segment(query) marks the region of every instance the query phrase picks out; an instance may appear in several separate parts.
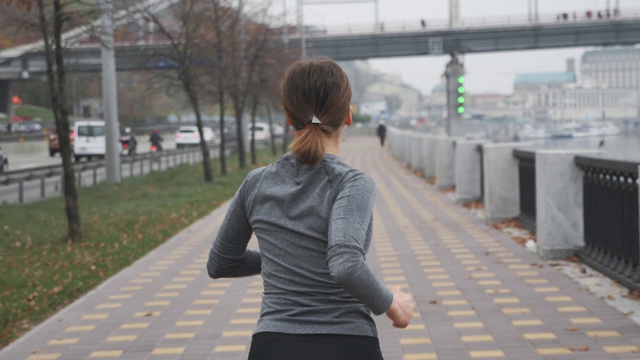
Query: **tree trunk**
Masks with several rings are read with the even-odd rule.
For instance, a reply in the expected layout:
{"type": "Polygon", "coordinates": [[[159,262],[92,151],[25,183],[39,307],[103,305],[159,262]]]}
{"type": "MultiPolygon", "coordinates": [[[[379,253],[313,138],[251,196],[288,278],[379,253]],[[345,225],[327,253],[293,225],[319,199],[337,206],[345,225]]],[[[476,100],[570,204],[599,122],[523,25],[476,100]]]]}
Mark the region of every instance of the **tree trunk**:
{"type": "Polygon", "coordinates": [[[191,85],[187,85],[187,89],[189,98],[193,109],[196,115],[197,126],[200,138],[200,146],[203,157],[203,167],[204,179],[205,183],[211,183],[213,180],[213,176],[209,148],[203,133],[203,126],[201,112],[199,108],[199,104],[198,97],[195,91],[191,85]]]}
{"type": "Polygon", "coordinates": [[[252,97],[251,120],[251,160],[253,165],[257,164],[256,147],[255,135],[256,113],[258,105],[258,101],[257,96],[253,95],[252,97]]]}
{"type": "MultiPolygon", "coordinates": [[[[238,145],[238,149],[239,169],[246,169],[246,155],[244,143],[245,131],[242,125],[243,124],[242,119],[243,114],[243,110],[241,106],[235,106],[236,118],[237,140],[238,145]]],[[[237,105],[239,105],[238,101],[233,102],[237,105]]]]}
{"type": "Polygon", "coordinates": [[[222,81],[219,81],[219,104],[220,108],[219,112],[220,116],[220,144],[219,151],[221,171],[221,175],[227,175],[226,156],[226,149],[225,126],[224,118],[225,114],[224,91],[222,81]]]}
{"type": "Polygon", "coordinates": [[[271,103],[267,101],[266,104],[266,108],[268,120],[270,136],[270,141],[272,153],[273,156],[276,156],[276,142],[273,130],[273,124],[271,108],[271,103]]]}

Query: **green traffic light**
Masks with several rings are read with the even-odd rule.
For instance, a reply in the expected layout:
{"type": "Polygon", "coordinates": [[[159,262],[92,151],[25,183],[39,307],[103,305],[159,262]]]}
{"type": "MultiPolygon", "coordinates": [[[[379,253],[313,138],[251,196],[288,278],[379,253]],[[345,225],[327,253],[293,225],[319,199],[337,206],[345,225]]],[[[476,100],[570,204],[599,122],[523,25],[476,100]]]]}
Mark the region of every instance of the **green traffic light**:
{"type": "Polygon", "coordinates": [[[458,79],[458,83],[463,84],[465,80],[464,77],[465,76],[459,76],[458,79]]]}
{"type": "Polygon", "coordinates": [[[459,114],[463,114],[465,112],[465,108],[463,106],[459,106],[457,110],[459,114]]]}
{"type": "Polygon", "coordinates": [[[464,86],[460,86],[459,88],[458,86],[457,92],[461,94],[465,92],[465,90],[464,86]]]}
{"type": "Polygon", "coordinates": [[[465,102],[465,98],[463,96],[459,96],[458,99],[458,103],[460,103],[460,104],[465,102]]]}

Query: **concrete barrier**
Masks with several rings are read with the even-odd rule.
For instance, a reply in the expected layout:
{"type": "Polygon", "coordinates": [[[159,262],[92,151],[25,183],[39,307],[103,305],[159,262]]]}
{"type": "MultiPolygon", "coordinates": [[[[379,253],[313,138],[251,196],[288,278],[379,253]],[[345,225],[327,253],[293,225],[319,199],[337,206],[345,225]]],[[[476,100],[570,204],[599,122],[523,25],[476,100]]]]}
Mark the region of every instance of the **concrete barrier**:
{"type": "Polygon", "coordinates": [[[513,157],[513,150],[517,148],[530,148],[534,145],[530,143],[499,143],[497,144],[483,144],[484,199],[485,215],[485,219],[489,222],[493,222],[513,218],[518,216],[520,212],[518,160],[513,157]]]}
{"type": "Polygon", "coordinates": [[[480,140],[457,140],[455,148],[455,171],[456,201],[471,201],[480,199],[482,195],[482,155],[478,147],[487,142],[480,140]]]}
{"type": "Polygon", "coordinates": [[[447,137],[438,137],[436,140],[436,182],[435,184],[436,188],[441,189],[451,188],[455,186],[455,138],[447,137]]]}
{"type": "Polygon", "coordinates": [[[12,142],[9,142],[0,144],[4,153],[8,155],[8,156],[22,154],[48,154],[48,141],[46,140],[46,136],[42,135],[43,140],[39,141],[12,142]]]}
{"type": "Polygon", "coordinates": [[[421,136],[423,136],[422,149],[421,149],[423,161],[423,169],[424,177],[427,178],[436,177],[436,143],[437,135],[425,134],[421,136]]]}
{"type": "Polygon", "coordinates": [[[583,171],[574,164],[574,156],[579,155],[599,154],[598,150],[537,150],[536,155],[535,171],[536,191],[536,230],[538,254],[547,260],[564,259],[571,255],[584,246],[583,197],[583,171]]]}

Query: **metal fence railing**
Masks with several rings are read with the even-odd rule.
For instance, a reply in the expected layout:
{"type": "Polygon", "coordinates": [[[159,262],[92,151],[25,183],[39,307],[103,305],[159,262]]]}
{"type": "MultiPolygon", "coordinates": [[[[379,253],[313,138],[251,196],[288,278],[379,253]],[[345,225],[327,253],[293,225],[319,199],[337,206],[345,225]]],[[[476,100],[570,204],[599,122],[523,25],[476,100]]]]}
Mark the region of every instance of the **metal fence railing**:
{"type": "Polygon", "coordinates": [[[584,171],[583,184],[583,206],[585,247],[577,254],[584,262],[616,280],[633,289],[640,289],[640,240],[638,182],[638,162],[631,162],[607,160],[576,156],[575,161],[576,165],[584,171]]]}
{"type": "Polygon", "coordinates": [[[518,218],[522,226],[528,230],[536,233],[536,184],[535,155],[535,151],[529,151],[516,149],[513,153],[514,157],[518,160],[519,188],[520,210],[520,214],[518,218]]]}

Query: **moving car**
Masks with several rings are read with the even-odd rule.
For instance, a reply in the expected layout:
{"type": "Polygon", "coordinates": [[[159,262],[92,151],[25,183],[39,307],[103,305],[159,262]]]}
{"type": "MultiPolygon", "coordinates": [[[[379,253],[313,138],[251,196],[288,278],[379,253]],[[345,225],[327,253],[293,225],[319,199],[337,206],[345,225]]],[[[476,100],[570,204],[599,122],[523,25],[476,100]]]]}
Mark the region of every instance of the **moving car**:
{"type": "Polygon", "coordinates": [[[247,135],[247,141],[251,141],[252,137],[252,133],[254,133],[256,143],[257,142],[266,142],[271,139],[271,135],[269,129],[269,124],[262,122],[256,122],[254,126],[250,124],[248,128],[249,128],[247,135]]]}
{"type": "MultiPolygon", "coordinates": [[[[182,126],[175,132],[175,139],[176,147],[180,149],[191,146],[199,146],[200,142],[200,135],[197,126],[182,126]]],[[[216,135],[210,127],[202,127],[203,134],[205,141],[211,145],[214,145],[216,142],[216,135]]]]}
{"type": "Polygon", "coordinates": [[[75,161],[80,161],[84,156],[88,159],[95,157],[104,158],[106,154],[105,122],[101,120],[77,120],[74,125],[75,139],[73,148],[75,161]]]}
{"type": "MultiPolygon", "coordinates": [[[[48,141],[49,153],[50,157],[54,157],[57,153],[60,153],[60,146],[58,137],[57,133],[55,129],[54,129],[49,132],[48,141]]],[[[72,150],[74,146],[75,135],[75,131],[72,129],[69,130],[70,136],[70,143],[72,150]]]]}
{"type": "Polygon", "coordinates": [[[1,146],[0,148],[0,173],[2,173],[6,171],[8,171],[8,167],[9,165],[7,156],[3,153],[1,146]]]}

